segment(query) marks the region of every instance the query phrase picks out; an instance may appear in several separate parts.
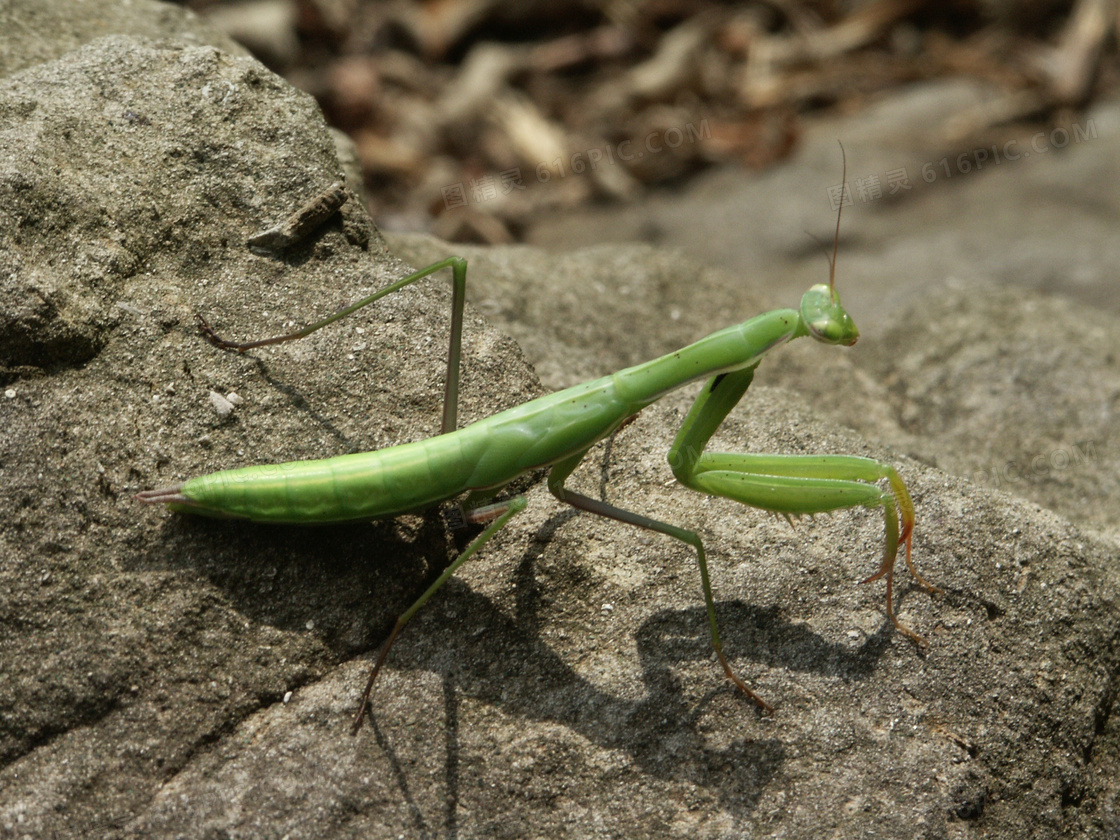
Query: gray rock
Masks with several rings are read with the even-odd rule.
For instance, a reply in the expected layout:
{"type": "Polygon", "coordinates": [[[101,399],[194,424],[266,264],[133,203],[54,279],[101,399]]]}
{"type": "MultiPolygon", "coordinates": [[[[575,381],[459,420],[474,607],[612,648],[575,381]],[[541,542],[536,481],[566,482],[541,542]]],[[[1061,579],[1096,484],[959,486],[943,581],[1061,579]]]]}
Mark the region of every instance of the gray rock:
{"type": "Polygon", "coordinates": [[[214,26],[187,9],[161,0],[12,0],[6,0],[0,10],[0,77],[55,59],[95,39],[109,35],[130,35],[155,39],[173,37],[182,43],[198,46],[207,45],[215,46],[232,55],[247,57],[247,51],[214,26]]]}
{"type": "MultiPolygon", "coordinates": [[[[431,435],[438,426],[448,294],[440,281],[382,300],[373,311],[299,343],[241,356],[220,353],[198,338],[192,315],[202,309],[220,331],[257,338],[334,308],[406,272],[354,208],[280,259],[251,254],[244,242],[341,176],[333,145],[312,103],[253,62],[212,49],[108,38],[0,84],[0,271],[5,331],[0,464],[0,664],[0,827],[15,836],[93,837],[596,837],[1109,837],[1118,829],[1120,755],[1112,708],[1118,671],[1116,539],[1037,504],[934,468],[978,439],[952,418],[983,402],[1004,346],[1024,365],[1000,387],[1004,408],[974,422],[1034,423],[1021,382],[1038,388],[1110,345],[1088,333],[1074,355],[1031,356],[1034,296],[985,296],[974,314],[949,284],[934,317],[917,310],[848,351],[801,342],[768,356],[746,401],[717,435],[725,450],[863,453],[898,465],[919,506],[914,561],[946,594],[930,598],[900,570],[895,594],[901,618],[930,640],[920,652],[885,621],[882,584],[854,585],[878,567],[884,523],[874,512],[845,512],[796,527],[672,485],[664,454],[689,405],[687,393],[669,396],[593,453],[573,484],[612,503],[698,530],[708,547],[726,649],[739,674],[779,709],[764,718],[729,686],[711,655],[694,554],[671,540],[565,510],[539,484],[526,487],[530,508],[440,592],[401,637],[375,695],[374,723],[353,740],[346,731],[368,665],[362,657],[457,546],[436,515],[321,529],[251,527],[138,510],[131,493],[224,466],[343,453],[431,435]],[[977,333],[1002,306],[1018,312],[1007,335],[977,333]],[[210,402],[214,391],[233,407],[223,418],[210,402]]],[[[527,248],[472,253],[472,298],[493,319],[533,319],[517,331],[552,386],[615,369],[787,300],[674,254],[642,246],[553,256],[527,248]]],[[[526,401],[538,391],[515,347],[472,315],[467,327],[463,420],[526,401]]],[[[1056,425],[1091,427],[1112,402],[1064,412],[1075,385],[1063,382],[1020,445],[1047,439],[1056,425]]],[[[1116,366],[1092,360],[1098,395],[1116,393],[1116,366]]],[[[440,256],[439,242],[399,241],[416,263],[440,256]]],[[[1041,310],[1060,325],[1087,322],[1073,306],[1041,310]]],[[[1085,461],[1104,494],[1111,456],[1085,461]]]]}

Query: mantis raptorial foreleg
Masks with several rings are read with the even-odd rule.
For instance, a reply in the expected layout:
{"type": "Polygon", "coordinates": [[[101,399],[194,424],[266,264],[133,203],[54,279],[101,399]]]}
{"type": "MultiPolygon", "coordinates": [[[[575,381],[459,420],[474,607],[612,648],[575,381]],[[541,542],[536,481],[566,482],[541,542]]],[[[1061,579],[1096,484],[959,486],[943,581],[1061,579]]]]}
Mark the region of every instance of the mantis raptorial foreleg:
{"type": "MultiPolygon", "coordinates": [[[[886,576],[887,617],[899,631],[924,648],[928,642],[898,620],[893,609],[893,569],[899,543],[905,543],[907,564],[918,583],[931,593],[941,591],[924,580],[911,562],[910,552],[914,517],[913,503],[894,467],[860,456],[826,455],[779,455],[744,453],[708,453],[704,451],[712,435],[749,388],[755,371],[753,367],[712,377],[696,399],[669,452],[669,460],[678,482],[692,489],[784,515],[816,514],[854,506],[881,507],[884,513],[885,549],[880,569],[862,582],[870,582],[886,576]],[[875,482],[888,479],[891,491],[883,491],[875,482]]],[[[706,590],[714,640],[718,639],[712,602],[706,590]]]]}

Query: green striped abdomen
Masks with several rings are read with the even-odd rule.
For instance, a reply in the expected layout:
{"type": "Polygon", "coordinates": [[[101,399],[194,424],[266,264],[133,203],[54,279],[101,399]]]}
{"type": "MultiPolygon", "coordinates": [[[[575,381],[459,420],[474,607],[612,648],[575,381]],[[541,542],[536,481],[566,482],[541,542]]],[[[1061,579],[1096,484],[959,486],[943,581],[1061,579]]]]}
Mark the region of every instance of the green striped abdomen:
{"type": "Polygon", "coordinates": [[[526,472],[580,452],[613,430],[630,412],[612,396],[613,385],[608,377],[510,409],[448,434],[372,452],[315,460],[246,467],[206,475],[186,481],[178,491],[190,501],[171,504],[174,510],[218,517],[244,518],[264,522],[311,523],[340,522],[390,516],[431,506],[470,490],[501,486],[526,472]]]}
{"type": "Polygon", "coordinates": [[[424,507],[452,497],[466,490],[471,471],[469,459],[463,457],[454,435],[447,435],[372,452],[272,465],[253,466],[201,476],[185,483],[180,492],[192,501],[179,507],[183,511],[221,517],[245,518],[265,522],[314,523],[339,522],[389,516],[424,507]]]}

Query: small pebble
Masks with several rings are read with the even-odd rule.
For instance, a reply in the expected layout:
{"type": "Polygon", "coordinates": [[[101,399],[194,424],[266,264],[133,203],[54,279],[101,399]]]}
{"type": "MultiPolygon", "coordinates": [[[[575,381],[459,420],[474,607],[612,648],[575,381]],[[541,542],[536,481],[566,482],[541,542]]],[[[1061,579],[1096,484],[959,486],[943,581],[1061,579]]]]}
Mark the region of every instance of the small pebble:
{"type": "Polygon", "coordinates": [[[209,391],[209,397],[210,401],[216,412],[221,417],[226,417],[230,415],[234,409],[234,403],[216,391],[209,391]]]}

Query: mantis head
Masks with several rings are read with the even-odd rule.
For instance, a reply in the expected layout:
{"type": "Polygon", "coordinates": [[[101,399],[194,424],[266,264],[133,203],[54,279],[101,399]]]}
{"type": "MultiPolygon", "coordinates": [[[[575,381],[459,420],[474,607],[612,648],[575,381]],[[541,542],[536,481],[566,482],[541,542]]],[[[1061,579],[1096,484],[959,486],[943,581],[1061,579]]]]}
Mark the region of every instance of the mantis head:
{"type": "Polygon", "coordinates": [[[833,287],[822,283],[814,286],[803,296],[800,308],[801,318],[813,338],[827,344],[839,344],[847,346],[855,344],[859,336],[859,330],[840,302],[839,296],[833,287]]]}
{"type": "Polygon", "coordinates": [[[803,296],[800,308],[801,319],[812,337],[827,344],[841,344],[847,346],[855,344],[859,336],[859,331],[849,315],[841,306],[839,296],[835,289],[835,270],[840,224],[846,184],[846,154],[841,143],[843,169],[840,202],[838,210],[833,252],[829,260],[830,276],[828,285],[821,284],[815,285],[803,296]]]}

